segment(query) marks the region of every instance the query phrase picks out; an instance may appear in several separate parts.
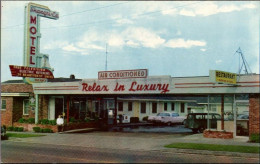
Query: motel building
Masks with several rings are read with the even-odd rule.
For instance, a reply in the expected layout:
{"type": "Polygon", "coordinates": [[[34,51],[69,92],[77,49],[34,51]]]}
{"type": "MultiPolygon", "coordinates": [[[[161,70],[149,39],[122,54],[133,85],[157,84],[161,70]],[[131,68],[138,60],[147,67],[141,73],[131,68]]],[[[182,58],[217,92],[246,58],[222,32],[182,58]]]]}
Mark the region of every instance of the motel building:
{"type": "Polygon", "coordinates": [[[241,135],[249,135],[255,133],[259,133],[259,101],[260,97],[259,88],[260,85],[259,74],[241,75],[235,76],[235,84],[229,84],[225,82],[216,82],[216,76],[219,72],[226,73],[221,71],[210,71],[210,76],[182,77],[158,76],[148,76],[148,70],[142,70],[104,71],[98,73],[98,79],[76,79],[72,74],[70,78],[58,78],[50,79],[46,82],[42,83],[25,84],[22,80],[11,80],[1,83],[1,125],[11,126],[21,118],[35,118],[36,123],[42,119],[55,120],[59,115],[63,114],[65,120],[69,122],[71,118],[78,120],[92,119],[97,118],[101,120],[106,118],[109,121],[101,123],[115,125],[117,124],[117,116],[124,114],[130,117],[137,117],[141,122],[145,116],[155,115],[160,112],[175,112],[182,116],[187,116],[188,113],[217,113],[221,115],[222,119],[218,121],[216,129],[206,128],[215,131],[232,132],[234,137],[241,135]],[[138,72],[133,76],[132,78],[130,72],[138,72]],[[246,118],[239,118],[245,115],[249,116],[246,118]]]}
{"type": "Polygon", "coordinates": [[[11,80],[1,83],[1,125],[12,126],[20,119],[34,118],[36,124],[42,119],[55,120],[62,114],[68,124],[72,120],[81,120],[81,121],[94,119],[101,120],[101,124],[113,125],[117,125],[117,116],[125,114],[141,121],[148,116],[155,115],[160,112],[175,112],[182,116],[186,116],[190,113],[217,113],[221,115],[221,120],[218,120],[216,130],[209,126],[206,129],[218,132],[228,132],[235,137],[238,135],[249,135],[255,133],[259,133],[259,99],[260,95],[259,90],[260,85],[259,74],[240,75],[216,70],[210,71],[209,76],[183,77],[159,76],[148,76],[148,69],[109,71],[104,71],[98,72],[98,79],[75,79],[74,75],[69,78],[54,78],[52,73],[53,71],[49,63],[49,55],[40,53],[40,39],[42,35],[40,32],[40,17],[48,19],[52,21],[59,19],[59,12],[53,11],[46,6],[29,2],[24,9],[24,44],[23,65],[19,66],[9,65],[12,76],[23,77],[23,80],[11,80]]]}

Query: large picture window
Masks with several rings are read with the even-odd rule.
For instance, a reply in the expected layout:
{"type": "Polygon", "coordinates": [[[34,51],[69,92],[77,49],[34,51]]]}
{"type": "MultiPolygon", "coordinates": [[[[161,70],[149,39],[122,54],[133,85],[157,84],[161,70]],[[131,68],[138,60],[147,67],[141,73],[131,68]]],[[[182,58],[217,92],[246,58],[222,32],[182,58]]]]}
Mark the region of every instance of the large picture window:
{"type": "Polygon", "coordinates": [[[171,110],[174,111],[175,109],[175,103],[171,103],[171,110]]]}
{"type": "Polygon", "coordinates": [[[146,104],[147,103],[143,102],[141,104],[141,113],[146,113],[146,104]]]}
{"type": "Polygon", "coordinates": [[[128,111],[132,111],[132,102],[128,102],[128,111]]]}
{"type": "Polygon", "coordinates": [[[29,100],[27,99],[23,101],[23,115],[28,115],[29,113],[29,100]]]}
{"type": "Polygon", "coordinates": [[[6,100],[2,100],[1,103],[1,110],[6,110],[6,100]]]}
{"type": "Polygon", "coordinates": [[[152,103],[152,113],[157,113],[157,103],[153,102],[155,103],[152,103]]]}
{"type": "Polygon", "coordinates": [[[167,103],[164,103],[164,111],[167,111],[167,103]]]}
{"type": "Polygon", "coordinates": [[[123,111],[123,102],[118,102],[118,111],[123,111]]]}
{"type": "Polygon", "coordinates": [[[185,104],[183,103],[181,103],[181,113],[184,113],[185,111],[185,104]]]}

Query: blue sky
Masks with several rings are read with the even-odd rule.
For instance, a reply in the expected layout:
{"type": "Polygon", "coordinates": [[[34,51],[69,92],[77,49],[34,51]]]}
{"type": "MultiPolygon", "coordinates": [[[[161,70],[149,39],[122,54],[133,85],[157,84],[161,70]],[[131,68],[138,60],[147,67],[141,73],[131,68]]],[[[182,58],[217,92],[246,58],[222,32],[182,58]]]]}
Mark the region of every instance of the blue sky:
{"type": "MultiPolygon", "coordinates": [[[[41,18],[41,44],[40,52],[49,55],[51,67],[54,67],[54,77],[68,77],[73,74],[78,78],[97,78],[98,71],[105,71],[106,49],[106,43],[108,47],[108,70],[148,69],[149,76],[168,75],[174,77],[197,76],[209,76],[209,70],[219,70],[238,73],[239,57],[235,52],[240,47],[253,73],[259,73],[259,2],[249,1],[244,2],[236,1],[217,2],[211,1],[202,2],[198,1],[163,1],[159,2],[153,1],[146,2],[136,1],[132,2],[126,1],[55,1],[38,1],[34,3],[48,6],[51,10],[59,12],[61,19],[55,20],[41,18]]],[[[8,65],[22,65],[23,61],[24,11],[25,1],[1,1],[1,81],[22,79],[18,77],[12,77],[8,65]]]]}

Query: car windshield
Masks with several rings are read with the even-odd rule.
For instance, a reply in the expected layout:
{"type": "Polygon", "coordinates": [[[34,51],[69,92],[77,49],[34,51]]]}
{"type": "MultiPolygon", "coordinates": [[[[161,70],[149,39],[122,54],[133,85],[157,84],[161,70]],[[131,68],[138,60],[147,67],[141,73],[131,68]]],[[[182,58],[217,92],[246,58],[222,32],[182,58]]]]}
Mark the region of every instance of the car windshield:
{"type": "Polygon", "coordinates": [[[176,117],[180,115],[177,113],[172,113],[172,117],[176,117]]]}

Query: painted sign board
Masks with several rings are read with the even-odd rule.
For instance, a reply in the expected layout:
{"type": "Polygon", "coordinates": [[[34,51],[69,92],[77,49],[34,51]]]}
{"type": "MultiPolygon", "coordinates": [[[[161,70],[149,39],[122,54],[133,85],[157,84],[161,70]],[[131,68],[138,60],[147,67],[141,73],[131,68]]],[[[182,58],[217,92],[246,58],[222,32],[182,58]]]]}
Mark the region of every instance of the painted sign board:
{"type": "Polygon", "coordinates": [[[9,65],[11,72],[12,76],[25,77],[36,78],[40,78],[53,79],[54,77],[51,71],[47,69],[41,68],[30,67],[22,66],[9,65]]]}
{"type": "Polygon", "coordinates": [[[147,78],[148,74],[148,70],[146,69],[138,69],[134,70],[125,70],[109,71],[99,71],[98,74],[98,78],[99,80],[112,79],[121,79],[138,78],[147,78]]]}
{"type": "MultiPolygon", "coordinates": [[[[40,51],[40,40],[41,36],[40,29],[40,17],[48,18],[57,20],[59,17],[59,13],[55,11],[52,11],[46,6],[41,5],[33,3],[27,3],[29,4],[25,6],[25,14],[24,19],[25,20],[24,27],[25,25],[24,32],[24,54],[23,65],[27,67],[43,68],[48,69],[52,72],[54,70],[50,67],[49,60],[49,56],[46,54],[41,54],[40,51]]],[[[46,81],[47,80],[36,78],[28,77],[24,77],[24,82],[31,84],[31,83],[40,82],[46,81]]]]}
{"type": "Polygon", "coordinates": [[[210,80],[215,83],[233,84],[234,86],[237,82],[237,75],[234,73],[227,72],[216,70],[210,70],[210,80]]]}

